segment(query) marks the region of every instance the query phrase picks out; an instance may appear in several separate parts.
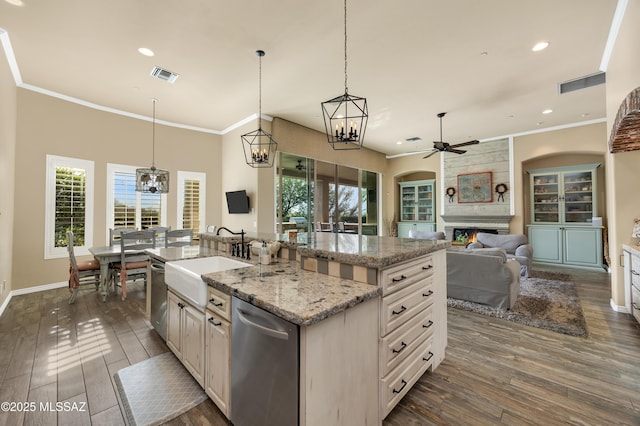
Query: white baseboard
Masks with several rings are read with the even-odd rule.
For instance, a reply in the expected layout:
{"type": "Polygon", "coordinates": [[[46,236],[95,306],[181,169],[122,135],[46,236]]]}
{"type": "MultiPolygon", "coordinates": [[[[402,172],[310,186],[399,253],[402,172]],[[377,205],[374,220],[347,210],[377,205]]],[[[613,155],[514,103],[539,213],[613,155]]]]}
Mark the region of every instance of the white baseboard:
{"type": "Polygon", "coordinates": [[[610,299],[610,305],[611,307],[614,311],[624,313],[631,314],[630,310],[625,306],[618,305],[612,300],[614,299],[610,299]]]}
{"type": "Polygon", "coordinates": [[[7,297],[0,307],[0,317],[4,312],[13,296],[28,294],[43,291],[60,288],[68,286],[68,281],[53,283],[49,284],[21,289],[14,290],[10,291],[7,297]]]}

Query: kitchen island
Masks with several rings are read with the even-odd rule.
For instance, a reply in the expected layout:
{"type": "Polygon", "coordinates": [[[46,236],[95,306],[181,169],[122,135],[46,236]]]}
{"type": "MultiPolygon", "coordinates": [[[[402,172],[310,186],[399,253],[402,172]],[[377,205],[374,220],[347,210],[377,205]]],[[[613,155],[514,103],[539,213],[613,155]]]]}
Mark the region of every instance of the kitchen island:
{"type": "MultiPolygon", "coordinates": [[[[255,267],[203,275],[203,279],[216,291],[239,298],[301,326],[300,361],[300,424],[379,424],[426,370],[436,368],[443,359],[446,345],[446,265],[445,250],[450,242],[322,233],[318,233],[307,239],[300,235],[295,243],[288,241],[285,235],[250,235],[245,238],[281,242],[279,263],[264,267],[262,281],[255,267]],[[365,284],[381,296],[373,303],[366,303],[372,295],[358,296],[349,293],[358,283],[365,284]]],[[[228,243],[236,238],[201,234],[201,243],[204,247],[215,246],[225,251],[228,243]]]]}

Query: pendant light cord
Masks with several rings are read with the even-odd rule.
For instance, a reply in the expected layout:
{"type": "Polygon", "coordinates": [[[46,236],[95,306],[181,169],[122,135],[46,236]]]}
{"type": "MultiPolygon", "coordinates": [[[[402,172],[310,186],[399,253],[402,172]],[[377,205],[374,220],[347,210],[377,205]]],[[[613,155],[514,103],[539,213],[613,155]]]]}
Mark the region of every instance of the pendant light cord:
{"type": "Polygon", "coordinates": [[[347,0],[345,0],[344,3],[344,59],[345,63],[344,67],[345,77],[345,94],[349,93],[348,92],[347,75],[348,75],[347,70],[347,0]]]}
{"type": "Polygon", "coordinates": [[[157,99],[153,98],[152,97],[153,107],[153,111],[152,132],[152,167],[155,167],[155,127],[156,107],[156,103],[157,99]]]}
{"type": "Polygon", "coordinates": [[[259,61],[259,102],[258,127],[260,131],[261,129],[261,71],[262,67],[261,66],[262,56],[264,56],[264,52],[262,51],[258,51],[259,61]]]}

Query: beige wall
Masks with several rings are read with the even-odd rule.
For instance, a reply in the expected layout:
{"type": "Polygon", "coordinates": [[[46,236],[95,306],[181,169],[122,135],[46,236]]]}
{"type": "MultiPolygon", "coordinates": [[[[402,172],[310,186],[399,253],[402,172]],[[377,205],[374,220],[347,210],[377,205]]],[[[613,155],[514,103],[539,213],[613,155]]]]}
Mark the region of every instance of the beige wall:
{"type": "Polygon", "coordinates": [[[4,289],[0,293],[0,306],[3,304],[13,286],[12,274],[13,242],[14,197],[16,130],[17,106],[17,89],[14,81],[5,55],[0,55],[0,183],[0,285],[5,282],[4,289]]]}
{"type": "MultiPolygon", "coordinates": [[[[127,117],[90,108],[23,89],[18,89],[17,135],[15,171],[16,187],[14,232],[20,236],[13,243],[13,290],[68,280],[68,258],[44,260],[45,190],[46,154],[52,154],[94,161],[95,182],[94,195],[94,245],[106,244],[106,163],[149,166],[151,162],[151,122],[127,117]]],[[[219,205],[221,182],[220,174],[221,140],[220,136],[156,124],[155,165],[171,172],[172,184],[168,197],[168,225],[176,227],[177,207],[176,174],[178,170],[207,173],[207,224],[220,221],[219,205]]]]}
{"type": "MultiPolygon", "coordinates": [[[[640,200],[637,187],[640,180],[640,151],[607,154],[607,186],[609,213],[609,230],[610,252],[612,260],[612,305],[618,309],[629,309],[630,303],[628,295],[624,293],[624,284],[623,269],[619,260],[622,253],[621,246],[625,243],[630,243],[633,219],[640,216],[640,200]]],[[[607,71],[606,101],[607,105],[607,138],[609,137],[618,109],[628,93],[640,86],[640,56],[637,52],[640,48],[640,27],[637,23],[640,19],[640,1],[629,1],[623,21],[607,71]]]]}

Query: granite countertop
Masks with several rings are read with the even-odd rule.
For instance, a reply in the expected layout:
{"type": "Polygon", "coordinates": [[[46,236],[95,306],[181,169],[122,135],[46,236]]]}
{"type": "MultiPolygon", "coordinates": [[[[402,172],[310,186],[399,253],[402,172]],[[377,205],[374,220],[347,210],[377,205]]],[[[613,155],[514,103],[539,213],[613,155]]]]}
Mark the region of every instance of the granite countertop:
{"type": "Polygon", "coordinates": [[[264,309],[290,322],[303,326],[311,325],[363,302],[379,296],[381,289],[376,286],[319,274],[301,269],[298,262],[279,259],[270,265],[256,265],[257,258],[253,258],[247,262],[255,264],[250,267],[202,275],[203,280],[210,286],[264,309]],[[262,278],[259,274],[262,267],[262,278]]]}
{"type": "MultiPolygon", "coordinates": [[[[296,248],[300,256],[320,258],[350,264],[376,268],[382,268],[439,250],[451,247],[451,242],[446,240],[439,240],[435,241],[404,238],[356,235],[358,234],[317,232],[309,234],[299,233],[295,242],[289,241],[287,234],[249,233],[245,236],[245,241],[257,240],[274,241],[280,241],[283,247],[296,248]]],[[[228,241],[228,237],[216,236],[212,234],[201,234],[205,238],[221,241],[228,241]]]]}
{"type": "Polygon", "coordinates": [[[204,257],[214,256],[220,254],[216,251],[212,249],[191,245],[193,246],[147,249],[145,251],[151,258],[165,262],[204,257]]]}

